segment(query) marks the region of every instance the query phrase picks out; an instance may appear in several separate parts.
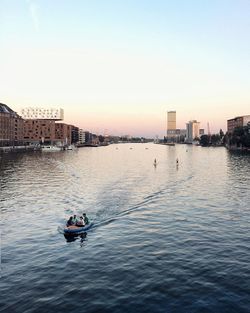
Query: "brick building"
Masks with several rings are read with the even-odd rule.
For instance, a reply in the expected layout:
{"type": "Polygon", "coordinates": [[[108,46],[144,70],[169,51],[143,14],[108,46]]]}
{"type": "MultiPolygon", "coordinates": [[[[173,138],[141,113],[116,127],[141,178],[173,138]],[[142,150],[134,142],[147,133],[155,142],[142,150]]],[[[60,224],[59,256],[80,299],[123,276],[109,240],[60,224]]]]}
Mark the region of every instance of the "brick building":
{"type": "Polygon", "coordinates": [[[23,136],[24,138],[23,129],[23,120],[19,115],[6,105],[1,103],[0,104],[0,146],[19,146],[23,145],[23,136]]]}
{"type": "Polygon", "coordinates": [[[42,143],[49,144],[53,144],[55,141],[55,121],[53,120],[27,119],[25,120],[24,121],[24,140],[28,143],[38,144],[42,143]]]}
{"type": "Polygon", "coordinates": [[[56,123],[55,126],[55,140],[56,140],[58,144],[64,145],[71,144],[72,140],[72,125],[70,125],[63,123],[56,123]]]}

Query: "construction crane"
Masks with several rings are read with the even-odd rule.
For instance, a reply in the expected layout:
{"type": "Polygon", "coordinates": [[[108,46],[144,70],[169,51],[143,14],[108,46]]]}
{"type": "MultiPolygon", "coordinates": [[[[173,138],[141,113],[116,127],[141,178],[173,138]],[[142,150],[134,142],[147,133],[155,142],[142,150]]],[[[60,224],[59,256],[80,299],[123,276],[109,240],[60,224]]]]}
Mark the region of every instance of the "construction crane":
{"type": "Polygon", "coordinates": [[[211,134],[210,129],[209,122],[207,122],[207,126],[208,138],[210,144],[211,142],[211,134]]]}
{"type": "Polygon", "coordinates": [[[210,122],[207,122],[207,126],[208,136],[211,136],[210,128],[209,123],[210,122]]]}

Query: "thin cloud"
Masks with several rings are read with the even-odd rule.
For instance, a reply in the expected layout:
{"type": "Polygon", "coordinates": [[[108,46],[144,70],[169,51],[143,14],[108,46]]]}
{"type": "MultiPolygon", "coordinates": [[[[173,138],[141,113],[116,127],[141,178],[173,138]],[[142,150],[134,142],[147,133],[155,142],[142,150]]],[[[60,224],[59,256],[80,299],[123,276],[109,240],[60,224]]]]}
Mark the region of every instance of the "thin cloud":
{"type": "Polygon", "coordinates": [[[33,23],[34,26],[37,31],[39,30],[39,21],[38,14],[39,6],[37,4],[34,0],[26,0],[26,1],[28,5],[31,16],[33,23]]]}

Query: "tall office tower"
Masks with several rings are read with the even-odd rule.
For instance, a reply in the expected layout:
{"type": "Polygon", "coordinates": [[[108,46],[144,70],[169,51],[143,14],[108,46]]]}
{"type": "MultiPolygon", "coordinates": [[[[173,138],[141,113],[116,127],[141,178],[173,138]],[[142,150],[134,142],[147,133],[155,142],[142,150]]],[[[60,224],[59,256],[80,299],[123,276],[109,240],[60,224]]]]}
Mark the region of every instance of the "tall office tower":
{"type": "Polygon", "coordinates": [[[197,122],[196,120],[192,120],[190,121],[186,124],[187,128],[187,133],[186,142],[191,143],[192,143],[194,139],[200,135],[199,132],[200,122],[197,122]]]}
{"type": "Polygon", "coordinates": [[[167,114],[167,135],[168,141],[175,141],[176,137],[176,111],[168,111],[167,114]]]}

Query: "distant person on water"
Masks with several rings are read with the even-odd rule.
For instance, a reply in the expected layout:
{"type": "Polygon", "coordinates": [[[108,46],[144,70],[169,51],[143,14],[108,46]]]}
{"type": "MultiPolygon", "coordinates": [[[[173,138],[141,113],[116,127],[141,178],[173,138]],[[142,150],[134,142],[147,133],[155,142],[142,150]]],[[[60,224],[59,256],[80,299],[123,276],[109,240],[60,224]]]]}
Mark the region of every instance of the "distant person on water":
{"type": "Polygon", "coordinates": [[[73,218],[74,217],[70,216],[69,220],[68,220],[66,225],[68,226],[66,227],[74,225],[73,218]]]}
{"type": "Polygon", "coordinates": [[[89,224],[89,220],[87,216],[86,217],[86,213],[83,213],[84,224],[86,225],[89,224]]]}

